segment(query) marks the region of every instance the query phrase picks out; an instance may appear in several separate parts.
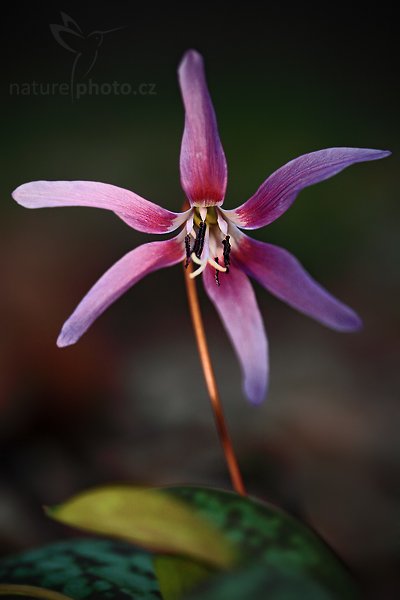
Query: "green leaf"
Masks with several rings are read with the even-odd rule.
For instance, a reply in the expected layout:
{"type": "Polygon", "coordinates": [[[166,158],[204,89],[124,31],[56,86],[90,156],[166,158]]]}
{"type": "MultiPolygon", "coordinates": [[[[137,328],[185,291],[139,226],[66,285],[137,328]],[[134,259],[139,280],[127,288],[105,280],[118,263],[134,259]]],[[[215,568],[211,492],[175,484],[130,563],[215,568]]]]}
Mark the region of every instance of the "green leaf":
{"type": "MultiPolygon", "coordinates": [[[[293,589],[301,585],[329,598],[352,599],[358,597],[352,578],[342,563],[318,536],[298,521],[277,507],[232,493],[207,488],[183,487],[146,490],[126,486],[95,489],[84,493],[51,510],[52,517],[62,522],[81,528],[130,540],[157,553],[172,554],[220,568],[230,566],[236,569],[233,573],[226,574],[218,585],[226,585],[240,577],[243,582],[252,582],[248,569],[257,569],[254,581],[260,578],[263,586],[275,586],[277,599],[281,597],[280,587],[292,585],[293,589]]],[[[171,580],[175,579],[175,598],[181,597],[182,591],[199,582],[186,571],[185,562],[176,561],[171,580]]],[[[173,598],[173,586],[168,584],[161,568],[160,576],[169,597],[173,598]]],[[[197,570],[192,566],[192,574],[197,570]]],[[[275,597],[271,590],[271,599],[275,597]]]]}
{"type": "Polygon", "coordinates": [[[164,600],[176,600],[180,598],[204,581],[210,578],[216,572],[210,568],[186,558],[171,556],[163,556],[161,555],[154,558],[154,566],[161,592],[164,600]]]}
{"type": "Polygon", "coordinates": [[[301,599],[312,600],[340,600],[345,597],[327,588],[320,582],[306,577],[304,573],[278,567],[267,568],[262,564],[250,564],[243,568],[228,574],[223,574],[198,589],[192,594],[185,596],[185,600],[241,600],[245,599],[258,600],[297,600],[301,599]]]}
{"type": "Polygon", "coordinates": [[[135,548],[128,543],[97,539],[74,539],[28,551],[16,556],[0,560],[0,582],[4,584],[25,585],[40,587],[59,592],[75,600],[93,600],[110,599],[129,600],[133,599],[148,600],[160,600],[160,592],[152,561],[151,555],[135,548]]]}
{"type": "Polygon", "coordinates": [[[191,557],[215,567],[226,568],[234,563],[236,555],[234,544],[213,524],[176,495],[169,494],[168,490],[138,488],[126,485],[120,485],[93,489],[82,493],[72,498],[63,504],[47,510],[48,514],[57,521],[88,531],[108,535],[129,541],[155,552],[176,554],[191,557]]]}

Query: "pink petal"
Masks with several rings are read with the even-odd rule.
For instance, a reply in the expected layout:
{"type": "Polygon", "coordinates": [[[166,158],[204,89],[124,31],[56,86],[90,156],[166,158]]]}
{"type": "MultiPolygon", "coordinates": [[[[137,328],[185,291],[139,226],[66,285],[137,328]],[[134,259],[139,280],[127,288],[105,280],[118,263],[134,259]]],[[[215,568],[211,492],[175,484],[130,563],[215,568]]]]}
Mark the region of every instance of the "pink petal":
{"type": "Polygon", "coordinates": [[[114,212],[129,225],[136,230],[148,233],[166,233],[176,230],[186,219],[189,213],[182,213],[178,214],[165,209],[143,198],[131,191],[108,184],[88,181],[35,181],[19,186],[13,193],[13,198],[24,207],[33,208],[71,206],[86,206],[107,209],[114,212]]]}
{"type": "Polygon", "coordinates": [[[229,274],[220,274],[220,287],[216,286],[214,269],[208,266],[204,272],[203,277],[204,286],[209,297],[214,304],[218,312],[233,345],[241,365],[244,379],[244,391],[251,403],[258,404],[264,399],[267,390],[268,374],[268,351],[266,333],[253,289],[247,276],[236,266],[232,265],[229,274]]]}
{"type": "Polygon", "coordinates": [[[304,269],[298,260],[286,250],[277,246],[254,240],[243,234],[240,234],[238,249],[236,251],[236,257],[247,274],[254,278],[270,292],[297,310],[311,317],[325,325],[338,331],[346,332],[358,330],[362,325],[361,319],[353,310],[335,298],[314,280],[304,269]]]}
{"type": "Polygon", "coordinates": [[[371,149],[357,148],[330,148],[303,155],[291,161],[276,171],[264,182],[250,199],[234,210],[224,211],[227,217],[240,227],[247,229],[256,229],[269,224],[281,216],[292,204],[301,190],[306,187],[322,181],[331,177],[354,163],[377,160],[389,156],[390,152],[371,149]]]}
{"type": "Polygon", "coordinates": [[[220,205],[223,201],[225,195],[227,180],[227,168],[224,152],[220,141],[215,114],[208,90],[204,72],[203,60],[200,54],[193,50],[186,52],[180,65],[178,71],[179,80],[185,109],[185,126],[182,142],[180,160],[181,184],[191,204],[198,206],[205,206],[220,205]]]}
{"type": "Polygon", "coordinates": [[[126,291],[146,275],[161,268],[172,266],[182,260],[185,254],[182,231],[177,237],[166,241],[153,242],[140,246],[128,253],[111,267],[97,282],[86,295],[63,326],[57,342],[58,347],[68,346],[75,343],[86,331],[90,326],[106,309],[126,291]]]}

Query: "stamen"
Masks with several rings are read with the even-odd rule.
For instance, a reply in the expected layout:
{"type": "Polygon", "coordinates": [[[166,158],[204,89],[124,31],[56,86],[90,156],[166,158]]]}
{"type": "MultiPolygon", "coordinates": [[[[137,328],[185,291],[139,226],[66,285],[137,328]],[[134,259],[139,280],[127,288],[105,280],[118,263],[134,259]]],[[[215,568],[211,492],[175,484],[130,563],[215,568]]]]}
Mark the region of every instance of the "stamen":
{"type": "Polygon", "coordinates": [[[193,250],[194,254],[199,258],[200,258],[203,251],[206,230],[206,226],[205,222],[201,221],[199,225],[199,227],[196,239],[193,250]]]}
{"type": "MultiPolygon", "coordinates": [[[[200,261],[200,265],[198,269],[189,274],[189,276],[192,280],[193,279],[202,273],[205,269],[207,265],[207,261],[200,261]]],[[[196,262],[198,261],[193,261],[196,262]]],[[[197,264],[199,264],[198,262],[197,264]]]]}
{"type": "Polygon", "coordinates": [[[230,237],[228,234],[225,239],[222,242],[224,248],[223,255],[224,262],[226,269],[227,273],[229,273],[230,258],[231,246],[229,239],[230,241],[230,237]]]}
{"type": "MultiPolygon", "coordinates": [[[[220,271],[216,269],[215,272],[215,281],[217,286],[220,287],[219,272],[220,271]]],[[[215,257],[215,261],[218,265],[219,261],[218,257],[215,257]]]]}
{"type": "Polygon", "coordinates": [[[194,278],[203,272],[208,263],[218,272],[227,272],[226,268],[219,264],[217,257],[215,260],[211,258],[201,260],[192,251],[191,258],[195,264],[199,265],[199,269],[191,273],[190,273],[189,277],[193,279],[194,278]]]}
{"type": "Polygon", "coordinates": [[[191,251],[190,244],[190,235],[186,235],[185,238],[185,245],[186,255],[185,268],[187,268],[190,262],[191,251]]]}
{"type": "Polygon", "coordinates": [[[218,259],[212,260],[214,259],[209,258],[207,262],[217,270],[221,272],[227,272],[227,268],[220,265],[218,259]]]}
{"type": "Polygon", "coordinates": [[[199,265],[203,265],[202,264],[207,261],[205,261],[200,259],[195,255],[194,250],[191,255],[191,258],[193,262],[199,265]]]}

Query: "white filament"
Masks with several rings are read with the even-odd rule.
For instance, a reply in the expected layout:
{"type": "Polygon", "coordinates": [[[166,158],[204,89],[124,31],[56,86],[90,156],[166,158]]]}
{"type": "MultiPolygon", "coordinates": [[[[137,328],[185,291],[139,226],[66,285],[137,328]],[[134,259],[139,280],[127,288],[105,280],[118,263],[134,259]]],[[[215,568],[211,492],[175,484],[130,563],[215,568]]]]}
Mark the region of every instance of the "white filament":
{"type": "Polygon", "coordinates": [[[193,252],[191,256],[192,261],[198,265],[200,265],[197,270],[189,274],[189,278],[193,279],[202,273],[205,269],[208,263],[215,269],[221,272],[226,272],[227,270],[226,268],[219,264],[213,259],[208,257],[208,258],[202,260],[197,257],[193,252]]]}

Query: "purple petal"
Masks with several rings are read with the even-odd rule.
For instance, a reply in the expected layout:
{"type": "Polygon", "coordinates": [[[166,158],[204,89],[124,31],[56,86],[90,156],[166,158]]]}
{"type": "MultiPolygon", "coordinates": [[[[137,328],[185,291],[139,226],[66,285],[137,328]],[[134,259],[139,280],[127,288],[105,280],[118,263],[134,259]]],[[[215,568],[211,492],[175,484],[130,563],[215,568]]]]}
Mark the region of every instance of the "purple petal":
{"type": "Polygon", "coordinates": [[[184,56],[178,70],[179,81],[185,109],[185,126],[182,142],[180,160],[181,184],[191,204],[198,206],[205,206],[220,205],[223,201],[225,195],[227,180],[227,169],[225,157],[218,132],[215,114],[208,90],[204,72],[203,60],[200,54],[193,50],[189,50],[184,56]]]}
{"type": "Polygon", "coordinates": [[[359,148],[331,148],[310,153],[299,157],[291,161],[276,171],[264,182],[250,199],[234,210],[224,211],[227,217],[240,227],[247,229],[256,229],[269,224],[281,216],[292,204],[301,190],[306,187],[322,181],[331,177],[354,163],[381,159],[390,155],[389,151],[359,148]]]}
{"type": "Polygon", "coordinates": [[[244,391],[251,403],[258,404],[264,399],[267,390],[268,374],[268,351],[266,333],[253,289],[248,278],[240,269],[233,265],[230,270],[229,274],[220,274],[220,287],[216,286],[214,270],[209,265],[204,272],[203,280],[206,291],[209,297],[214,304],[218,312],[239,359],[242,369],[244,380],[244,391]]]}
{"type": "Polygon", "coordinates": [[[182,233],[174,238],[166,241],[154,242],[142,245],[127,254],[117,262],[100,278],[83,299],[63,326],[57,342],[58,347],[68,346],[75,343],[98,317],[116,300],[126,291],[146,275],[161,268],[172,266],[182,260],[185,254],[182,233]]]}
{"type": "Polygon", "coordinates": [[[107,209],[114,212],[129,225],[136,230],[148,233],[167,233],[175,230],[187,219],[187,213],[178,214],[165,209],[151,202],[128,190],[108,184],[88,181],[35,181],[19,186],[13,193],[13,198],[24,207],[33,208],[71,206],[86,206],[107,209]]]}
{"type": "Polygon", "coordinates": [[[353,310],[335,298],[314,280],[304,269],[298,260],[286,250],[277,246],[254,240],[241,233],[236,256],[246,273],[254,278],[270,292],[297,310],[338,331],[346,332],[358,330],[362,327],[361,319],[353,310]]]}

